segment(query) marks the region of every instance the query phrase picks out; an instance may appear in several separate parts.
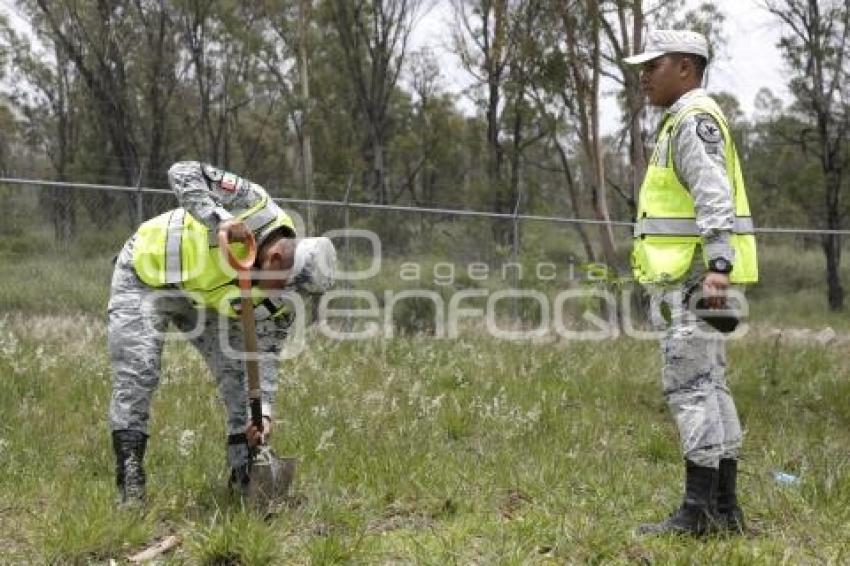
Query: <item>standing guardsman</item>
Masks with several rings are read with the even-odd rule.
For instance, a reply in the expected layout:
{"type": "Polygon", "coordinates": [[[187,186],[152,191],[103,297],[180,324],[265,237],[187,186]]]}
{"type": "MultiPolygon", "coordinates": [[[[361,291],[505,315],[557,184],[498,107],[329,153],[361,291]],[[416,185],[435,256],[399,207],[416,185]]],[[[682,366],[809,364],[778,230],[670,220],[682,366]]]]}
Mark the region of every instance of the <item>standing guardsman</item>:
{"type": "Polygon", "coordinates": [[[710,53],[705,36],[691,31],[655,30],[648,34],[645,52],[625,59],[628,64],[641,65],[640,84],[651,105],[664,108],[653,152],[639,195],[632,262],[635,279],[650,289],[653,322],[662,333],[662,388],[679,431],[686,467],[685,495],[682,504],[667,520],[638,527],[638,534],[667,533],[705,534],[717,530],[742,533],[745,521],[736,496],[737,461],[743,437],[738,414],[725,378],[726,362],[724,336],[717,330],[725,325],[710,315],[699,317],[691,307],[701,295],[700,307],[722,310],[731,284],[754,284],[758,278],[754,231],[737,151],[726,119],[716,102],[701,88],[710,53]]]}
{"type": "Polygon", "coordinates": [[[142,504],[145,498],[146,478],[143,464],[147,443],[151,401],[160,379],[162,354],[167,327],[172,324],[202,354],[216,381],[226,414],[229,485],[235,490],[246,493],[250,480],[250,448],[270,432],[278,376],[277,357],[293,323],[296,314],[289,290],[313,294],[325,292],[332,284],[335,252],[328,238],[308,238],[297,242],[293,221],[260,186],[244,178],[198,161],[186,161],[173,164],[167,177],[181,207],[146,221],[129,239],[116,259],[108,308],[108,345],[113,374],[109,419],[116,461],[116,480],[121,504],[142,504]],[[253,266],[251,295],[254,306],[258,352],[265,355],[259,362],[264,423],[262,432],[250,424],[243,362],[238,353],[244,351],[242,329],[238,318],[241,301],[235,273],[219,247],[219,234],[245,259],[247,241],[257,242],[256,260],[253,266]]]}

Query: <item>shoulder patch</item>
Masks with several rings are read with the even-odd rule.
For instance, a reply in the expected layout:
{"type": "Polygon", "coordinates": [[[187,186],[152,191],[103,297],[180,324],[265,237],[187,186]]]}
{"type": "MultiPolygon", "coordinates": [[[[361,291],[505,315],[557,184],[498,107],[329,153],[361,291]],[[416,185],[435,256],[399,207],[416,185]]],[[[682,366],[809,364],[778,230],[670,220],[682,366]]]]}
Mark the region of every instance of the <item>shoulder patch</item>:
{"type": "Polygon", "coordinates": [[[230,192],[235,192],[238,184],[239,178],[235,175],[231,173],[224,173],[221,179],[220,184],[221,189],[230,192]]]}
{"type": "Polygon", "coordinates": [[[712,118],[698,118],[696,128],[696,132],[700,139],[707,143],[714,144],[722,142],[722,136],[720,128],[712,118]]]}

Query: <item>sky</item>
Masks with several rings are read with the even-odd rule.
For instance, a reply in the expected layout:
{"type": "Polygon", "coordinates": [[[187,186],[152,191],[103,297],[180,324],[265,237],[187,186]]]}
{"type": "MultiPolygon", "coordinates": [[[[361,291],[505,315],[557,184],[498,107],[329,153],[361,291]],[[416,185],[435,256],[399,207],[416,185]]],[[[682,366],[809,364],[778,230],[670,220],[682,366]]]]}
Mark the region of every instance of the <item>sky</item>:
{"type": "MultiPolygon", "coordinates": [[[[783,72],[783,62],[777,48],[781,26],[760,4],[759,0],[715,0],[714,3],[726,17],[723,28],[728,43],[722,47],[720,57],[710,65],[707,88],[711,91],[728,91],[737,97],[745,114],[750,117],[753,112],[756,93],[763,87],[767,87],[777,96],[788,101],[787,80],[783,72]]],[[[447,30],[451,29],[452,12],[450,0],[432,0],[430,10],[424,11],[412,34],[411,47],[417,49],[428,46],[437,55],[444,79],[444,87],[458,94],[472,83],[470,78],[460,67],[457,57],[450,52],[447,30]]],[[[619,111],[610,92],[616,89],[616,84],[610,82],[602,84],[602,131],[610,132],[617,128],[619,111]]],[[[460,101],[462,107],[471,110],[471,105],[468,101],[460,101]]]]}

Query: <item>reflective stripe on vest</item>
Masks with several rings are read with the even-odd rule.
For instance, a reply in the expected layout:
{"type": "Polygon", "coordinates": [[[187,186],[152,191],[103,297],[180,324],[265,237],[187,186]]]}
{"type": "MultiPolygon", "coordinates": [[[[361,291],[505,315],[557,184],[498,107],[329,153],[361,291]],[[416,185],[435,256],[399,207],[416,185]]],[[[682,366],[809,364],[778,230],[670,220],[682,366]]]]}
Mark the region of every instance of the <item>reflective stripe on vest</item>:
{"type": "Polygon", "coordinates": [[[185,211],[182,207],[174,210],[171,214],[168,225],[165,250],[165,284],[175,284],[182,281],[182,263],[181,258],[183,227],[185,211]]]}
{"type": "MultiPolygon", "coordinates": [[[[635,226],[634,236],[639,237],[643,235],[666,235],[689,236],[701,236],[695,219],[685,218],[649,218],[645,217],[639,219],[635,226]]],[[[751,217],[740,217],[736,216],[734,220],[734,224],[732,232],[738,234],[754,234],[754,224],[751,217]]]]}
{"type": "MultiPolygon", "coordinates": [[[[274,207],[268,205],[268,201],[264,199],[262,208],[245,216],[242,220],[249,230],[255,233],[259,232],[261,229],[277,219],[277,212],[274,207]]],[[[217,233],[211,229],[209,236],[209,243],[211,247],[218,247],[217,233]]]]}

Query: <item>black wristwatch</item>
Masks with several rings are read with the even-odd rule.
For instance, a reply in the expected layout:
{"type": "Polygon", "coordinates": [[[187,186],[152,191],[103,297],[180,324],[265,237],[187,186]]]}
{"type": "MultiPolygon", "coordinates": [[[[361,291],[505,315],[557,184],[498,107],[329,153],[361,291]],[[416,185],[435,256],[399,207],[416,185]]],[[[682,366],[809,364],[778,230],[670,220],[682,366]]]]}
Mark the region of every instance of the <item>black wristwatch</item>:
{"type": "Polygon", "coordinates": [[[711,272],[722,274],[728,274],[732,271],[733,267],[732,263],[728,259],[721,257],[711,259],[708,263],[708,267],[711,272]]]}

